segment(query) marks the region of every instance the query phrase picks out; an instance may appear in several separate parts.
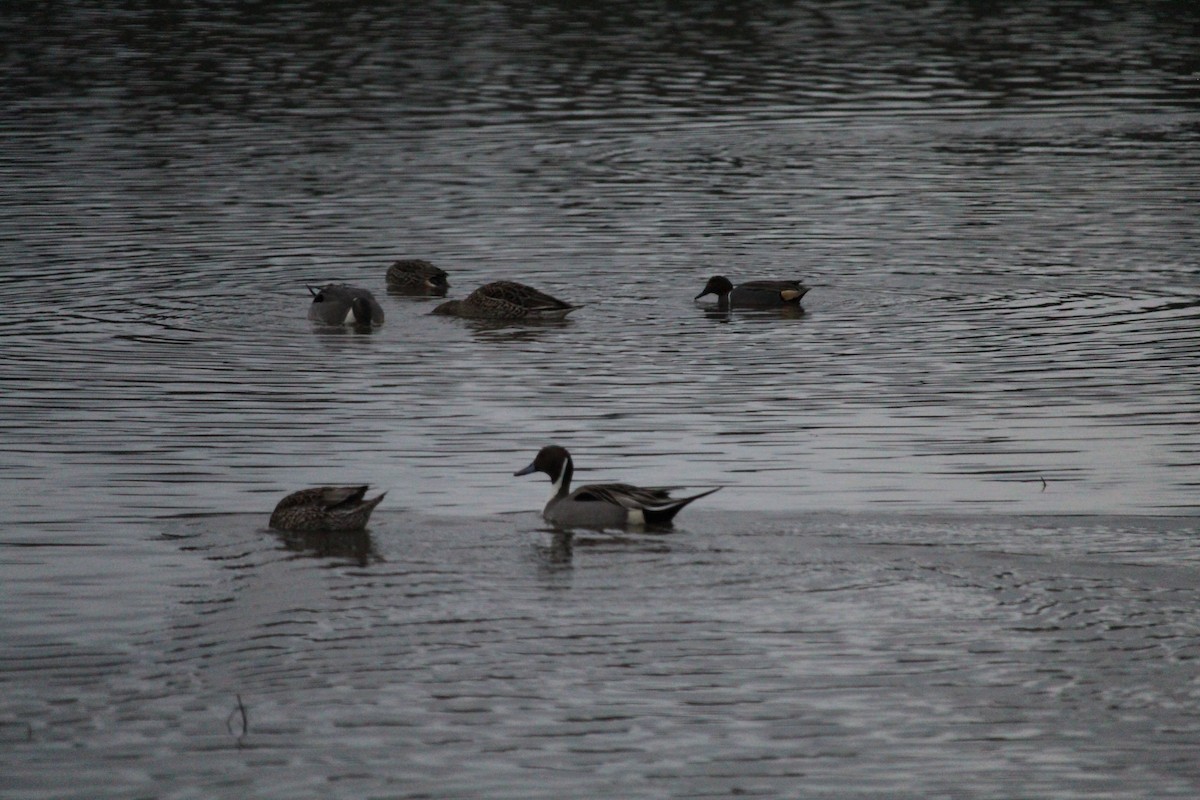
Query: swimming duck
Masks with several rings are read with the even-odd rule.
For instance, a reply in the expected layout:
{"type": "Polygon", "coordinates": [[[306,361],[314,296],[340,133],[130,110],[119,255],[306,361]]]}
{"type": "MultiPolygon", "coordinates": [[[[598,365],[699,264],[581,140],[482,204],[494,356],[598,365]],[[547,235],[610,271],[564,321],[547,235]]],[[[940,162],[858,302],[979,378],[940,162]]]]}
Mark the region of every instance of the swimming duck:
{"type": "Polygon", "coordinates": [[[401,259],[392,264],[387,271],[386,280],[389,291],[402,294],[431,295],[441,296],[447,292],[449,285],[446,272],[427,261],[419,259],[401,259]]]}
{"type": "Polygon", "coordinates": [[[368,485],[341,487],[318,487],[301,490],[288,495],[278,503],[270,518],[270,526],[279,530],[297,532],[354,532],[362,530],[366,525],[372,512],[387,493],[381,494],[371,500],[364,500],[368,485]]]}
{"type": "Polygon", "coordinates": [[[542,320],[563,318],[578,307],[553,297],[527,285],[512,281],[497,281],[480,286],[464,299],[448,301],[436,307],[431,313],[464,317],[506,320],[542,320]]]}
{"type": "Polygon", "coordinates": [[[543,516],[549,523],[566,526],[601,527],[656,525],[669,526],[674,516],[692,501],[711,494],[722,487],[718,487],[684,498],[670,498],[670,488],[643,488],[621,483],[583,485],[572,492],[570,486],[573,473],[573,461],[568,451],[561,446],[551,445],[542,448],[530,465],[513,474],[520,477],[537,471],[547,474],[554,484],[554,493],[543,510],[543,516]]]}
{"type": "Polygon", "coordinates": [[[313,299],[308,312],[308,319],[330,325],[354,324],[361,325],[378,325],[384,322],[384,311],[368,290],[343,284],[330,283],[318,290],[308,287],[313,299]]]}
{"type": "Polygon", "coordinates": [[[710,278],[696,300],[709,294],[716,294],[718,298],[718,307],[723,310],[728,309],[730,305],[744,307],[798,306],[801,298],[810,290],[798,281],[784,280],[755,280],[742,283],[735,287],[729,279],[723,276],[718,275],[710,278]]]}

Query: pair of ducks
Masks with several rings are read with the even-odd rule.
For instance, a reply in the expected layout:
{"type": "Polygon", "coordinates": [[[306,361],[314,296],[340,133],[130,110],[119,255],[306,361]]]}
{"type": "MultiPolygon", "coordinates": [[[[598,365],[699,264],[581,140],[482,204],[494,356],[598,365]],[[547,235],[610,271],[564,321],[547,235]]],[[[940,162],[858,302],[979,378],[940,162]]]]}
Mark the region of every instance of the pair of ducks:
{"type": "MultiPolygon", "coordinates": [[[[308,312],[308,318],[313,321],[329,325],[381,325],[384,321],[384,310],[368,290],[346,284],[330,283],[318,290],[308,287],[313,299],[308,312]]],[[[445,271],[424,260],[409,259],[396,261],[388,270],[387,281],[389,292],[418,295],[445,295],[449,285],[445,271]]]]}
{"type": "MultiPolygon", "coordinates": [[[[513,281],[495,281],[477,288],[464,299],[445,301],[433,310],[433,314],[495,320],[545,320],[560,319],[580,307],[563,301],[527,285],[513,281]]],[[[368,290],[343,284],[330,283],[318,290],[308,287],[314,299],[307,314],[310,320],[332,325],[380,325],[384,320],[383,309],[368,290]]],[[[712,276],[696,300],[710,294],[717,295],[718,310],[727,311],[731,306],[750,307],[797,306],[809,289],[797,281],[777,280],[759,280],[746,282],[736,286],[725,276],[712,276]]],[[[386,273],[389,293],[443,296],[449,288],[448,276],[445,271],[424,260],[404,259],[394,263],[386,273]]]]}
{"type": "MultiPolygon", "coordinates": [[[[561,446],[549,445],[539,451],[532,463],[513,474],[519,476],[540,472],[550,476],[555,491],[543,510],[544,519],[554,525],[565,527],[606,528],[632,526],[668,527],[677,513],[690,503],[722,488],[717,487],[683,498],[672,498],[668,487],[645,488],[623,483],[594,484],[582,486],[572,491],[573,461],[568,451],[561,446]]],[[[387,493],[366,500],[367,486],[363,486],[311,488],[292,493],[279,502],[270,518],[270,526],[283,531],[345,533],[358,531],[365,527],[373,510],[387,493]]]]}

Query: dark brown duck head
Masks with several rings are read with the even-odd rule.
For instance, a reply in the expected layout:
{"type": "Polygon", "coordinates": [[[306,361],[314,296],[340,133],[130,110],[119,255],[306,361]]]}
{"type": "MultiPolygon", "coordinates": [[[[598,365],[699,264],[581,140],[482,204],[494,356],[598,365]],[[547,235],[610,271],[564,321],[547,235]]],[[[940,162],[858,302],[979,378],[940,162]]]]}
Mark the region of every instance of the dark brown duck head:
{"type": "Polygon", "coordinates": [[[447,272],[423,259],[401,259],[394,262],[387,271],[386,277],[389,293],[444,296],[449,288],[447,272]]]}
{"type": "Polygon", "coordinates": [[[549,445],[541,448],[532,463],[526,467],[514,473],[515,477],[540,472],[548,475],[552,482],[558,483],[566,474],[567,480],[561,483],[568,487],[570,475],[573,470],[573,466],[571,456],[565,448],[555,445],[549,445]]]}
{"type": "Polygon", "coordinates": [[[697,300],[709,294],[713,294],[717,295],[719,299],[726,297],[732,292],[734,287],[731,281],[725,276],[717,275],[709,278],[702,292],[693,299],[697,300]]]}

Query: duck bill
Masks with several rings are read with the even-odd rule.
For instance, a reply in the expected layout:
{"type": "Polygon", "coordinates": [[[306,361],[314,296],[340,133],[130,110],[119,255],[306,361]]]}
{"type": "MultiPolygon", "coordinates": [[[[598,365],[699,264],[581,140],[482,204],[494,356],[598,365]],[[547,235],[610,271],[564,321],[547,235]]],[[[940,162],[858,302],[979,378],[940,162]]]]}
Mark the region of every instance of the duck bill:
{"type": "Polygon", "coordinates": [[[709,290],[704,290],[706,291],[703,291],[694,298],[694,300],[698,300],[707,295],[711,293],[709,290]]]}
{"type": "Polygon", "coordinates": [[[531,462],[528,466],[514,473],[514,476],[522,476],[534,473],[536,470],[535,464],[531,462]]]}

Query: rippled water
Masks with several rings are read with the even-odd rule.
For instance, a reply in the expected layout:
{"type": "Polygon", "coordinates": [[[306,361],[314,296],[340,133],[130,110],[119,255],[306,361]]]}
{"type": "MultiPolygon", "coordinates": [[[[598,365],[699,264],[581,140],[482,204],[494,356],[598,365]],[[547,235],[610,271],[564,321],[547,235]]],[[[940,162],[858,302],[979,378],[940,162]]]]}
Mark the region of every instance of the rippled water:
{"type": "Polygon", "coordinates": [[[203,792],[246,796],[690,796],[733,793],[822,796],[1194,796],[1200,778],[1188,755],[1198,745],[1195,515],[1200,474],[1200,109],[1197,12],[1190,4],[820,4],[629,4],[597,11],[566,4],[302,4],[285,10],[187,3],[154,13],[69,3],[0,12],[6,40],[0,148],[0,503],[0,660],[2,761],[14,797],[203,792]],[[581,478],[726,486],[683,514],[677,536],[557,539],[534,529],[549,486],[510,475],[550,440],[572,448],[581,478]],[[496,278],[521,280],[585,306],[560,325],[494,326],[428,316],[431,301],[386,295],[383,274],[395,257],[426,257],[449,271],[453,297],[496,278]],[[300,485],[354,481],[388,490],[368,537],[342,543],[281,538],[262,529],[276,499],[300,485]],[[734,278],[796,277],[813,286],[802,313],[719,313],[690,299],[718,271],[734,278]],[[371,288],[388,319],[372,334],[313,329],[305,286],[332,279],[371,288]],[[68,748],[79,771],[67,780],[56,766],[68,748]]]}

